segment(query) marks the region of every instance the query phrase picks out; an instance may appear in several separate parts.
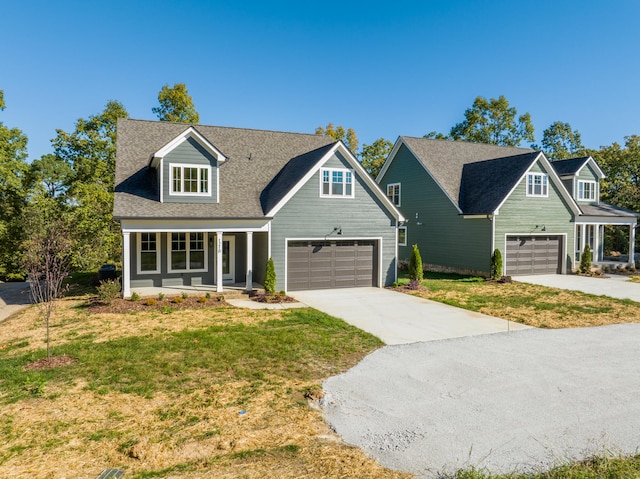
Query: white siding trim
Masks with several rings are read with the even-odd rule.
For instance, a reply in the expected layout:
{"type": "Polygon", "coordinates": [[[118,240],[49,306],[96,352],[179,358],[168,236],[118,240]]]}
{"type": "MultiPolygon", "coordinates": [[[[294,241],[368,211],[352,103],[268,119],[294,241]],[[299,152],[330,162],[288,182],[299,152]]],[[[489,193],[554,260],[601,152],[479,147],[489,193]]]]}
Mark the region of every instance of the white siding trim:
{"type": "Polygon", "coordinates": [[[201,146],[216,158],[218,162],[222,162],[226,161],[226,157],[193,127],[190,127],[176,137],[155,153],[151,158],[150,165],[155,168],[160,161],[168,154],[188,139],[192,138],[198,142],[201,146]]]}

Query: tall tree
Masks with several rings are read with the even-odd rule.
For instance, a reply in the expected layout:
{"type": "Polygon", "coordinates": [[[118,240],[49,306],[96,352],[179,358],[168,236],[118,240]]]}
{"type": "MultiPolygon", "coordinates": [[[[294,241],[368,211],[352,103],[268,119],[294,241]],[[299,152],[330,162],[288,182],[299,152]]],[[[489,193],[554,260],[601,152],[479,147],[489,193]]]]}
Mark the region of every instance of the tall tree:
{"type": "Polygon", "coordinates": [[[158,95],[159,106],[152,108],[152,112],[157,115],[160,121],[166,121],[192,124],[196,124],[200,122],[199,114],[196,110],[191,95],[189,95],[185,83],[177,83],[171,88],[167,83],[163,86],[158,95]]]}
{"type": "Polygon", "coordinates": [[[379,138],[370,145],[363,144],[361,155],[361,162],[366,171],[374,178],[376,178],[393,147],[393,143],[383,138],[379,138]]]}
{"type": "MultiPolygon", "coordinates": [[[[29,168],[26,162],[27,152],[27,136],[17,128],[8,128],[0,120],[0,277],[13,273],[18,273],[21,269],[20,261],[15,254],[22,239],[22,229],[20,223],[21,214],[26,202],[28,187],[28,174],[29,168]]],[[[0,110],[4,110],[6,106],[4,102],[4,92],[0,89],[0,110]]]]}
{"type": "Polygon", "coordinates": [[[424,137],[422,138],[433,139],[450,140],[453,139],[449,136],[439,132],[433,131],[432,131],[422,136],[424,137]]]}
{"type": "Polygon", "coordinates": [[[56,155],[50,154],[45,154],[39,159],[34,160],[31,164],[31,174],[34,184],[42,186],[46,194],[52,198],[59,198],[63,199],[68,187],[72,173],[70,165],[56,155]]]}
{"type": "Polygon", "coordinates": [[[581,134],[576,130],[572,130],[570,124],[556,121],[543,131],[543,135],[540,148],[535,145],[532,145],[533,148],[542,150],[549,159],[554,160],[558,160],[576,157],[584,152],[585,149],[581,141],[581,134]]]}
{"type": "Polygon", "coordinates": [[[474,101],[472,107],[466,110],[464,114],[465,118],[462,122],[455,125],[450,132],[450,137],[455,140],[510,146],[519,146],[522,141],[534,141],[534,130],[529,113],[518,116],[516,108],[511,106],[504,96],[489,99],[479,96],[474,101]]]}
{"type": "Polygon", "coordinates": [[[116,147],[116,126],[118,118],[128,118],[128,113],[121,103],[112,100],[107,103],[103,112],[87,119],[78,119],[74,132],[68,133],[57,129],[57,137],[52,140],[55,155],[67,164],[71,170],[68,182],[67,201],[71,206],[69,213],[75,224],[73,232],[74,242],[77,246],[74,250],[73,266],[77,268],[94,268],[106,260],[118,259],[120,238],[118,225],[112,217],[116,147]]]}
{"type": "Polygon", "coordinates": [[[315,133],[317,135],[322,135],[330,137],[337,141],[341,141],[355,154],[357,154],[358,146],[358,140],[355,131],[351,128],[346,129],[342,126],[334,127],[333,123],[328,123],[326,127],[320,126],[316,128],[315,133]]]}

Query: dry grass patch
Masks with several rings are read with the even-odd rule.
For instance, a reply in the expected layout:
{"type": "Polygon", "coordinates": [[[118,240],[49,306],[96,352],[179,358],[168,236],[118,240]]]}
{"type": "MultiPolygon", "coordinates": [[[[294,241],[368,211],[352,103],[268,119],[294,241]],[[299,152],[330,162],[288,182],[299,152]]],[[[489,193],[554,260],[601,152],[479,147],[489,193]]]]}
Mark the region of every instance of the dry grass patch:
{"type": "Polygon", "coordinates": [[[629,300],[622,300],[541,286],[515,282],[503,283],[486,282],[480,279],[458,277],[445,279],[429,278],[421,283],[427,289],[410,293],[421,297],[536,327],[551,328],[584,327],[633,322],[640,322],[640,304],[629,300]]]}
{"type": "Polygon", "coordinates": [[[44,329],[34,309],[24,311],[0,325],[0,435],[0,477],[24,478],[95,477],[104,469],[112,467],[126,469],[128,478],[167,478],[240,477],[255,478],[334,477],[407,478],[411,475],[386,470],[359,450],[344,444],[327,426],[320,413],[305,397],[315,396],[324,377],[345,370],[381,344],[376,339],[340,321],[313,310],[246,310],[228,307],[169,312],[149,311],[128,314],[90,313],[76,300],[61,301],[54,317],[52,333],[52,354],[68,354],[78,361],[64,368],[24,371],[24,365],[43,355],[44,329]]]}

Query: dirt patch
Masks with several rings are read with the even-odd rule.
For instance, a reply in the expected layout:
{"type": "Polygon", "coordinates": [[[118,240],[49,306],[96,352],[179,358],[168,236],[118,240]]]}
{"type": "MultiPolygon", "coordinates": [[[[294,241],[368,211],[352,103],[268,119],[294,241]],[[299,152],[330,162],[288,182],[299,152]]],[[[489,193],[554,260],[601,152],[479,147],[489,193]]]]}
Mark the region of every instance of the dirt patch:
{"type": "Polygon", "coordinates": [[[27,370],[34,370],[32,371],[57,368],[67,366],[75,363],[78,361],[74,358],[66,355],[59,356],[53,356],[49,358],[43,358],[34,362],[28,364],[22,369],[27,370]]]}
{"type": "Polygon", "coordinates": [[[283,303],[292,303],[297,301],[295,299],[285,294],[278,293],[269,295],[265,293],[253,293],[249,296],[251,300],[262,303],[276,303],[274,304],[283,303]]]}

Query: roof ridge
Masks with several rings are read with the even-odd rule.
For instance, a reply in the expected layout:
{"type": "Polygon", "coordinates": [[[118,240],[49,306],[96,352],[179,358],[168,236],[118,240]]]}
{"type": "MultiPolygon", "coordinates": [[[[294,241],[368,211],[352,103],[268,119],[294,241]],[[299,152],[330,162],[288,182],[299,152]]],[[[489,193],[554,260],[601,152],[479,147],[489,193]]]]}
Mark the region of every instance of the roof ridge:
{"type": "Polygon", "coordinates": [[[534,149],[529,147],[501,145],[486,143],[481,143],[461,140],[457,140],[437,138],[429,138],[412,136],[404,135],[400,135],[400,138],[404,138],[420,140],[436,142],[446,142],[456,144],[477,145],[481,147],[501,148],[508,149],[517,149],[533,151],[538,151],[534,149]]]}

